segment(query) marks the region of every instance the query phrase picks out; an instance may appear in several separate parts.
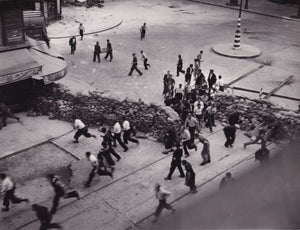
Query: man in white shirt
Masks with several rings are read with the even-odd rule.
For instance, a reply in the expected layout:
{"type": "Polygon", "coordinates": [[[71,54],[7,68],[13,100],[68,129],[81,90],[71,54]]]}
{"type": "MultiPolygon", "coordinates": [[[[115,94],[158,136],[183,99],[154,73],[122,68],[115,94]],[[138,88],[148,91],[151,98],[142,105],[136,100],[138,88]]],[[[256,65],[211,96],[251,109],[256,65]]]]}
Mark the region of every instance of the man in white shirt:
{"type": "Polygon", "coordinates": [[[79,119],[75,119],[74,126],[75,129],[77,130],[74,136],[74,139],[76,139],[72,142],[77,143],[78,143],[78,140],[81,135],[83,135],[88,138],[92,137],[96,138],[96,136],[89,133],[88,130],[87,126],[85,126],[85,124],[79,119]]]}
{"type": "Polygon", "coordinates": [[[216,87],[218,92],[219,91],[224,92],[224,84],[221,74],[220,76],[219,74],[218,79],[216,83],[216,87]]]}
{"type": "Polygon", "coordinates": [[[204,104],[202,100],[200,99],[198,99],[194,104],[194,114],[200,125],[200,121],[201,122],[203,118],[203,114],[204,104]]]}
{"type": "Polygon", "coordinates": [[[1,197],[3,194],[3,206],[2,211],[9,211],[10,200],[13,204],[24,202],[27,202],[28,204],[29,200],[27,199],[19,198],[14,194],[15,192],[15,185],[13,181],[4,173],[1,173],[0,175],[1,187],[1,197]]]}
{"type": "Polygon", "coordinates": [[[167,198],[170,194],[170,192],[162,188],[161,188],[160,184],[157,183],[155,186],[155,195],[159,202],[159,204],[154,214],[155,218],[152,222],[156,222],[157,221],[159,216],[164,208],[165,208],[172,211],[172,214],[176,211],[171,205],[167,203],[167,198]]]}
{"type": "Polygon", "coordinates": [[[123,129],[123,140],[125,144],[128,144],[128,141],[138,144],[139,144],[139,141],[136,139],[132,137],[130,137],[132,136],[130,135],[135,133],[133,128],[129,126],[131,125],[130,124],[128,120],[125,119],[127,118],[123,118],[123,125],[122,123],[123,129]]]}
{"type": "Polygon", "coordinates": [[[98,171],[99,167],[99,165],[97,157],[89,152],[87,152],[85,153],[86,157],[91,164],[92,168],[91,172],[90,172],[88,180],[85,184],[85,187],[90,187],[90,185],[94,177],[96,172],[98,171]]]}
{"type": "Polygon", "coordinates": [[[197,150],[197,146],[195,144],[191,143],[191,136],[189,130],[184,128],[183,126],[181,136],[181,140],[183,145],[185,156],[186,157],[190,156],[189,155],[188,149],[195,149],[196,152],[197,150]]]}
{"type": "Polygon", "coordinates": [[[81,38],[81,40],[83,40],[83,36],[85,31],[85,28],[84,28],[82,23],[81,22],[78,28],[78,31],[81,38]]]}
{"type": "Polygon", "coordinates": [[[191,144],[194,143],[195,135],[195,131],[198,130],[199,130],[199,124],[198,120],[194,117],[193,117],[191,112],[189,112],[185,121],[185,128],[189,130],[191,137],[191,144]]]}
{"type": "Polygon", "coordinates": [[[118,141],[118,142],[121,146],[122,147],[124,152],[128,151],[128,147],[125,145],[121,139],[121,130],[122,132],[121,126],[119,122],[116,122],[113,127],[114,138],[115,144],[116,146],[116,141],[118,141]]]}

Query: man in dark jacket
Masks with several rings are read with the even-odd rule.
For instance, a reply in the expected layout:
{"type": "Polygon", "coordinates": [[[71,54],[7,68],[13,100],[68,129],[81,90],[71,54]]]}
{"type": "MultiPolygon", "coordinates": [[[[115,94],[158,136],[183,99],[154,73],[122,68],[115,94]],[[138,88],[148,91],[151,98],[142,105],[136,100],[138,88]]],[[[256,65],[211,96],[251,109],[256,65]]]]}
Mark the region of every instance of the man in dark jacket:
{"type": "Polygon", "coordinates": [[[71,54],[74,54],[76,49],[76,40],[75,36],[72,36],[69,40],[69,44],[71,48],[71,54]]]}
{"type": "Polygon", "coordinates": [[[107,51],[105,58],[106,60],[109,56],[110,58],[110,63],[112,61],[113,57],[113,53],[112,46],[109,39],[107,41],[107,48],[106,53],[107,51]]]}
{"type": "Polygon", "coordinates": [[[110,152],[117,160],[118,162],[121,158],[120,155],[115,151],[112,145],[113,145],[113,140],[114,142],[113,138],[112,133],[109,129],[108,131],[104,126],[102,129],[101,127],[101,132],[105,135],[102,135],[103,139],[103,142],[106,142],[107,146],[108,145],[110,152]]]}
{"type": "Polygon", "coordinates": [[[97,61],[96,60],[96,56],[97,58],[99,63],[100,63],[100,59],[101,47],[99,46],[99,42],[96,42],[95,46],[94,47],[94,53],[93,62],[97,61]]]}
{"type": "Polygon", "coordinates": [[[51,213],[49,212],[47,207],[41,206],[37,204],[33,204],[32,206],[32,210],[36,213],[37,218],[38,218],[41,224],[39,230],[43,230],[56,228],[57,229],[62,229],[62,228],[59,224],[55,223],[51,223],[52,217],[51,213]]]}
{"type": "Polygon", "coordinates": [[[215,74],[213,69],[211,69],[209,74],[208,76],[208,80],[207,78],[209,88],[209,92],[211,92],[211,88],[212,89],[214,84],[216,83],[217,79],[216,75],[215,74]]]}
{"type": "Polygon", "coordinates": [[[236,134],[236,129],[235,125],[230,125],[228,126],[223,129],[226,139],[226,140],[225,144],[224,144],[226,148],[231,147],[233,147],[233,144],[235,140],[236,134]]]}
{"type": "Polygon", "coordinates": [[[55,192],[55,195],[52,202],[53,204],[50,212],[51,212],[52,215],[56,213],[57,208],[59,204],[59,200],[62,196],[65,199],[71,198],[75,198],[80,199],[79,194],[78,192],[74,190],[74,191],[67,192],[65,188],[65,186],[60,180],[58,176],[53,174],[50,174],[47,176],[55,192]]]}
{"type": "Polygon", "coordinates": [[[105,158],[107,163],[111,166],[114,166],[115,164],[115,163],[112,158],[111,155],[111,153],[108,145],[104,140],[102,143],[102,147],[98,154],[98,160],[99,160],[103,161],[103,157],[105,158]]]}
{"type": "Polygon", "coordinates": [[[192,74],[194,70],[193,69],[193,64],[189,64],[191,65],[186,69],[185,77],[185,81],[186,83],[190,83],[192,74]]]}
{"type": "Polygon", "coordinates": [[[198,192],[195,185],[195,177],[196,175],[191,165],[188,161],[184,160],[183,159],[182,164],[185,168],[186,172],[186,180],[185,184],[189,187],[192,194],[196,193],[198,192]]]}
{"type": "Polygon", "coordinates": [[[136,70],[139,74],[141,77],[143,74],[137,67],[138,63],[137,61],[136,54],[134,53],[132,54],[133,58],[132,65],[129,73],[128,76],[131,76],[133,71],[136,70]]]}
{"type": "Polygon", "coordinates": [[[173,128],[168,128],[165,134],[164,138],[165,148],[167,150],[163,151],[163,154],[167,154],[172,151],[174,151],[173,148],[174,145],[175,147],[175,144],[177,137],[175,130],[171,129],[173,128]]]}
{"type": "Polygon", "coordinates": [[[179,75],[179,73],[183,73],[184,75],[185,71],[183,69],[182,71],[183,65],[183,61],[181,55],[178,55],[177,71],[177,78],[179,75]]]}
{"type": "Polygon", "coordinates": [[[184,178],[185,177],[181,164],[181,159],[183,152],[182,148],[181,148],[179,143],[177,143],[176,146],[176,150],[174,151],[172,159],[171,164],[170,170],[168,176],[164,179],[167,180],[171,180],[172,175],[176,168],[177,167],[180,173],[180,177],[184,178]]]}

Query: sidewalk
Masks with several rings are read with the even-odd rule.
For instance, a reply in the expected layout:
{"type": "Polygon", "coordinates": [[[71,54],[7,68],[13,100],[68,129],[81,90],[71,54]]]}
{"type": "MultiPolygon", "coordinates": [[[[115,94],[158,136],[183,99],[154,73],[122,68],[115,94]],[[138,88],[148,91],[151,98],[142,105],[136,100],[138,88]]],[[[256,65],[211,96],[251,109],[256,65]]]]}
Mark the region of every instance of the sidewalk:
{"type": "MultiPolygon", "coordinates": [[[[242,10],[246,12],[255,13],[262,15],[281,18],[300,22],[300,19],[292,18],[292,16],[296,16],[297,14],[297,5],[282,4],[265,0],[249,0],[248,5],[248,9],[244,9],[245,0],[243,2],[242,10]]],[[[239,6],[229,6],[225,4],[230,2],[228,1],[230,0],[187,0],[193,2],[197,2],[205,4],[214,5],[222,7],[235,9],[239,10],[239,6]]]]}
{"type": "Polygon", "coordinates": [[[20,117],[21,123],[11,119],[8,119],[7,126],[0,130],[0,159],[4,158],[29,148],[39,144],[44,143],[54,138],[62,135],[72,130],[73,130],[72,125],[68,123],[62,121],[56,120],[49,120],[47,116],[27,117],[25,113],[16,114],[20,117]]]}
{"type": "MultiPolygon", "coordinates": [[[[91,129],[91,132],[97,135],[97,139],[92,138],[88,139],[83,137],[79,139],[79,144],[72,143],[73,135],[69,133],[49,141],[65,151],[75,155],[78,160],[71,164],[73,174],[71,178],[70,187],[78,189],[82,196],[82,200],[62,200],[57,214],[53,220],[61,222],[65,229],[83,230],[93,230],[100,226],[104,229],[116,230],[131,227],[150,216],[156,208],[157,202],[154,196],[153,187],[157,182],[167,189],[173,192],[169,200],[173,202],[183,199],[190,199],[189,189],[184,184],[184,179],[179,178],[176,170],[171,181],[165,181],[164,178],[168,172],[171,160],[171,154],[165,155],[161,154],[164,148],[162,144],[146,140],[140,139],[140,145],[130,143],[128,152],[124,153],[120,147],[116,149],[122,158],[116,165],[114,179],[107,177],[95,178],[90,189],[85,189],[83,185],[91,168],[84,156],[84,151],[90,151],[96,155],[100,147],[101,137],[96,129],[91,129]]],[[[200,153],[203,145],[198,143],[198,152],[190,151],[191,156],[187,160],[191,162],[196,173],[196,185],[204,188],[212,181],[219,181],[221,176],[228,170],[242,163],[251,156],[258,146],[250,146],[246,149],[242,149],[242,143],[249,139],[241,132],[237,132],[237,138],[234,148],[227,148],[223,147],[224,137],[222,126],[218,125],[211,134],[207,129],[203,129],[203,135],[208,138],[211,144],[211,153],[212,163],[204,166],[199,166],[201,159],[200,153]]],[[[1,224],[6,229],[36,229],[39,224],[29,206],[14,206],[10,212],[2,215],[1,224]],[[14,218],[13,225],[10,221],[14,218]]],[[[51,129],[55,130],[59,127],[64,127],[67,132],[70,125],[63,122],[53,121],[49,121],[44,117],[30,118],[32,123],[39,123],[38,127],[46,127],[51,122],[51,129]]],[[[39,193],[44,194],[36,202],[51,207],[52,189],[48,182],[44,182],[43,186],[39,186],[39,193]]],[[[30,198],[34,195],[27,194],[31,189],[25,186],[19,188],[21,194],[30,198]]],[[[214,190],[216,186],[210,187],[206,192],[199,192],[196,196],[200,198],[214,190]]],[[[23,133],[15,133],[17,139],[25,138],[23,133]]],[[[22,117],[25,125],[30,123],[22,117]]],[[[0,142],[1,149],[5,142],[0,142]]],[[[64,133],[62,129],[58,134],[64,133]]],[[[35,137],[36,142],[40,139],[35,137]]]]}

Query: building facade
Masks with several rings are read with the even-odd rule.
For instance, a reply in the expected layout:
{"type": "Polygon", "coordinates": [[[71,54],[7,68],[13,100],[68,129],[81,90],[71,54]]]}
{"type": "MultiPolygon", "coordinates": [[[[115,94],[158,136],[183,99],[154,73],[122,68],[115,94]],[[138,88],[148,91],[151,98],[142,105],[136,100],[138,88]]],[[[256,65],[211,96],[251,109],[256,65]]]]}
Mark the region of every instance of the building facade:
{"type": "Polygon", "coordinates": [[[40,37],[34,30],[41,31],[45,30],[44,17],[40,15],[35,18],[31,16],[31,19],[24,17],[30,5],[36,6],[36,0],[0,0],[0,101],[7,101],[7,103],[17,100],[18,97],[24,98],[24,95],[28,94],[36,84],[50,84],[64,77],[67,71],[67,65],[62,56],[55,51],[55,47],[51,47],[41,32],[40,37]],[[26,7],[23,5],[26,1],[26,7]]]}

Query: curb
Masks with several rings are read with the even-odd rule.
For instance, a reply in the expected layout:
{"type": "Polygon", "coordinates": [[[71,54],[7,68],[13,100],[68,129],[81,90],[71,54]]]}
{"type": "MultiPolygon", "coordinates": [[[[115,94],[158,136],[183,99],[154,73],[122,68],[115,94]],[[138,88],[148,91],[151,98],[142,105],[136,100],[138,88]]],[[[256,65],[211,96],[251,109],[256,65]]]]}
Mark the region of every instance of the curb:
{"type": "MultiPolygon", "coordinates": [[[[286,16],[281,16],[270,14],[259,12],[251,10],[246,9],[242,9],[242,11],[259,15],[270,17],[272,17],[285,20],[297,22],[300,22],[300,19],[293,18],[286,16]]],[[[231,6],[224,5],[212,3],[207,2],[199,0],[186,0],[188,1],[203,4],[214,6],[222,7],[223,8],[231,9],[239,11],[239,9],[235,7],[231,6]]]]}
{"type": "MultiPolygon", "coordinates": [[[[97,31],[86,33],[83,35],[88,35],[100,33],[116,28],[120,26],[123,22],[123,20],[121,21],[117,24],[108,28],[97,31]]],[[[73,36],[76,37],[80,37],[80,35],[68,35],[64,36],[54,37],[49,37],[49,39],[60,39],[69,38],[73,36]]]]}

